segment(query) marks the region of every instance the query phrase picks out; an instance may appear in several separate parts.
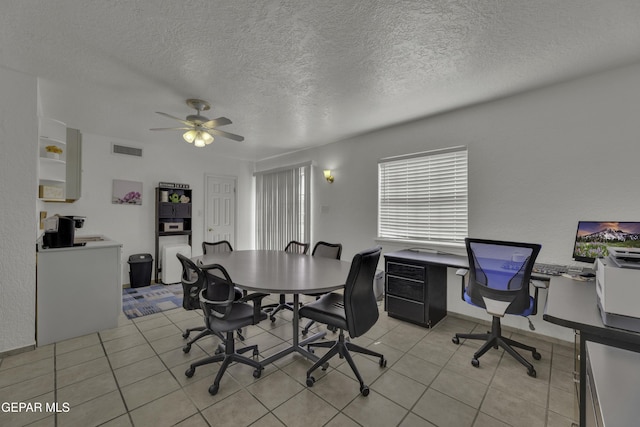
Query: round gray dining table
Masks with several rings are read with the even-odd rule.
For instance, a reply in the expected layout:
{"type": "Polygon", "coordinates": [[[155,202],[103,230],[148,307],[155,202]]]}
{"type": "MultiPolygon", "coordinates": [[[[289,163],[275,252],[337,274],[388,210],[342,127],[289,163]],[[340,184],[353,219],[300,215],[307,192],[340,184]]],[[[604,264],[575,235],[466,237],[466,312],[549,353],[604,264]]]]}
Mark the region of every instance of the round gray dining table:
{"type": "MultiPolygon", "coordinates": [[[[299,294],[311,294],[328,292],[343,288],[350,270],[351,263],[339,260],[285,252],[281,250],[240,250],[228,252],[207,254],[191,258],[198,265],[220,264],[226,269],[235,285],[244,290],[256,292],[279,294],[293,294],[293,307],[299,307],[299,294]]],[[[312,360],[318,360],[318,357],[306,350],[305,345],[324,336],[324,332],[316,334],[299,342],[299,319],[298,310],[293,310],[293,342],[291,346],[265,359],[261,363],[266,365],[293,352],[297,352],[312,360]]]]}

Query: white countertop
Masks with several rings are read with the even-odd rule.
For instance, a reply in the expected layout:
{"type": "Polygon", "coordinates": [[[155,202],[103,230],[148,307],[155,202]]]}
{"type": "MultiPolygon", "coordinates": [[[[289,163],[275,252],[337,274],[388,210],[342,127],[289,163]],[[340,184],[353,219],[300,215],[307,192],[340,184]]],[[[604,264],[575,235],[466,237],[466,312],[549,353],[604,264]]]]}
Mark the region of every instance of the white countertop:
{"type": "Polygon", "coordinates": [[[122,246],[122,244],[103,235],[89,235],[83,236],[79,235],[75,237],[75,242],[79,242],[86,241],[86,245],[82,246],[65,247],[57,248],[50,248],[42,249],[42,239],[39,239],[37,243],[37,248],[38,252],[47,253],[45,252],[68,251],[75,251],[79,250],[101,248],[117,246],[122,246]]]}

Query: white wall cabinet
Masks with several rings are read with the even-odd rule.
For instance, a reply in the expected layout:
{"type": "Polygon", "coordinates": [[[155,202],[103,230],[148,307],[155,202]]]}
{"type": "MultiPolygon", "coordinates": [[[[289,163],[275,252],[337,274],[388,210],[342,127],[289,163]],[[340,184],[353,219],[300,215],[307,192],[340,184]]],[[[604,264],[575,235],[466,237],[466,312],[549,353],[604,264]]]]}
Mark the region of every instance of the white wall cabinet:
{"type": "Polygon", "coordinates": [[[78,129],[67,128],[66,132],[67,144],[66,167],[66,178],[65,197],[66,201],[70,202],[78,200],[81,196],[82,152],[82,135],[78,129]]]}

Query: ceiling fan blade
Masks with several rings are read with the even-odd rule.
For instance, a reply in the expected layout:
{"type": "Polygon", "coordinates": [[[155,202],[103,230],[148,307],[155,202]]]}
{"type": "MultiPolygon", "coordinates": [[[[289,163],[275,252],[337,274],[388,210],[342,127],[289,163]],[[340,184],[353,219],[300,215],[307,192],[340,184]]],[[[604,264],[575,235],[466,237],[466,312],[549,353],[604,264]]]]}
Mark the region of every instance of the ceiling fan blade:
{"type": "Polygon", "coordinates": [[[175,127],[171,128],[153,128],[149,130],[156,131],[175,130],[189,130],[194,128],[192,127],[175,127]]]}
{"type": "Polygon", "coordinates": [[[156,112],[156,113],[164,116],[178,121],[188,126],[193,126],[193,123],[184,120],[166,113],[160,112],[156,112]]]}
{"type": "Polygon", "coordinates": [[[234,134],[226,132],[216,129],[210,129],[206,131],[210,133],[211,134],[216,135],[228,138],[237,141],[243,141],[244,137],[234,134]]]}
{"type": "Polygon", "coordinates": [[[231,120],[225,117],[222,117],[215,119],[202,123],[202,127],[203,126],[210,129],[221,126],[231,124],[231,120]]]}

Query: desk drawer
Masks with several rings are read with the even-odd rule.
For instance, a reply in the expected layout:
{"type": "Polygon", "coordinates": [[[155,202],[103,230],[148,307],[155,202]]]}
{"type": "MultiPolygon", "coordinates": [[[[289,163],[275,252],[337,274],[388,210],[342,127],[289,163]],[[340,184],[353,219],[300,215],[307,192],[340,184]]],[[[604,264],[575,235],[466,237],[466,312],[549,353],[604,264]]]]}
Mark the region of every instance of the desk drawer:
{"type": "Polygon", "coordinates": [[[412,265],[401,263],[393,262],[389,261],[386,266],[386,270],[387,274],[393,275],[420,281],[425,281],[425,267],[416,265],[412,265]]]}
{"type": "Polygon", "coordinates": [[[390,295],[386,295],[386,309],[389,314],[393,314],[407,320],[416,322],[421,324],[425,324],[425,304],[420,303],[402,298],[400,298],[390,295]]]}
{"type": "Polygon", "coordinates": [[[424,302],[425,298],[425,286],[424,282],[420,282],[391,275],[387,275],[387,294],[417,301],[424,302]]]}

